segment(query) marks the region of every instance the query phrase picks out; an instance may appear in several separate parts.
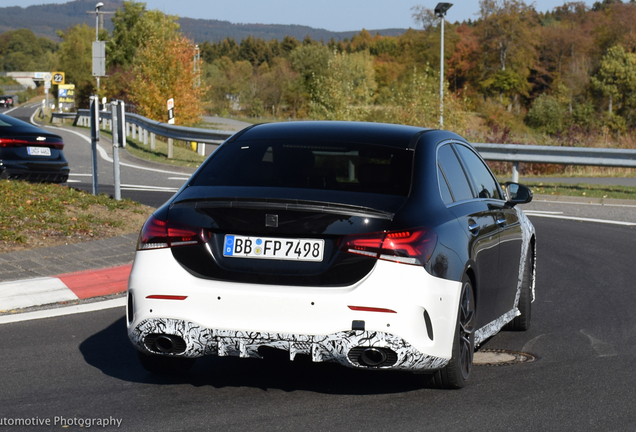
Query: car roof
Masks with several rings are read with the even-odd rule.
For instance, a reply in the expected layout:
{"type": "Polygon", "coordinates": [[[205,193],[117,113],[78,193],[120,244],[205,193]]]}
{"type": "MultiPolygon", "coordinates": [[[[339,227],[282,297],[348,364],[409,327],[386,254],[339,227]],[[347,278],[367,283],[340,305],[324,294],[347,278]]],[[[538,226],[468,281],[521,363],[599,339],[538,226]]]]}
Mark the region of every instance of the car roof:
{"type": "Polygon", "coordinates": [[[40,128],[18,119],[4,114],[0,114],[0,136],[6,136],[30,134],[44,135],[57,137],[61,139],[62,138],[58,135],[50,133],[40,128]]]}
{"type": "Polygon", "coordinates": [[[352,142],[391,146],[405,148],[414,148],[417,138],[431,129],[419,127],[391,124],[341,121],[293,121],[288,122],[259,124],[248,128],[236,134],[230,141],[265,140],[279,140],[284,139],[310,141],[325,141],[352,142]]]}

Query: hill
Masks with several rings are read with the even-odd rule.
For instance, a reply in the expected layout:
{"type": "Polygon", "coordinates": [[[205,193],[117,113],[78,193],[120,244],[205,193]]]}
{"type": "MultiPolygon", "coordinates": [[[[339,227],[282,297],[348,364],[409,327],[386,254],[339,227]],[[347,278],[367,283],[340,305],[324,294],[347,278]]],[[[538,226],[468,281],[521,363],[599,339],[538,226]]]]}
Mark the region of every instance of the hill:
{"type": "MultiPolygon", "coordinates": [[[[0,7],[0,33],[21,28],[27,28],[31,30],[38,36],[43,36],[58,42],[57,30],[64,30],[75,25],[85,23],[91,27],[95,26],[95,17],[93,13],[95,6],[95,0],[76,0],[63,4],[36,5],[27,7],[0,7]]],[[[227,37],[233,38],[238,42],[250,35],[254,37],[266,40],[275,39],[281,40],[288,35],[301,40],[308,35],[313,39],[327,41],[331,39],[340,40],[351,37],[360,31],[336,32],[297,25],[255,24],[233,24],[228,21],[197,19],[180,17],[179,22],[184,33],[198,43],[205,41],[216,42],[227,37]]],[[[123,2],[119,0],[103,0],[104,6],[101,10],[106,12],[115,10],[122,6],[123,2]]],[[[371,34],[377,33],[389,36],[396,36],[404,33],[407,29],[384,29],[380,30],[369,30],[371,34]]],[[[113,28],[111,20],[112,15],[104,15],[104,27],[112,32],[113,28]]]]}

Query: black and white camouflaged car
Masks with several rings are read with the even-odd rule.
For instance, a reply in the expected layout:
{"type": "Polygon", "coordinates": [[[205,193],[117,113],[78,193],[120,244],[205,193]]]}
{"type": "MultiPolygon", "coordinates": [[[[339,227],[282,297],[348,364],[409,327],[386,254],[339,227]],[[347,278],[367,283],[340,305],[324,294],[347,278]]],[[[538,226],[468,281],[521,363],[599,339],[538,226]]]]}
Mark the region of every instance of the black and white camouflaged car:
{"type": "Polygon", "coordinates": [[[510,182],[502,189],[483,160],[463,138],[451,132],[396,125],[347,122],[292,122],[256,125],[234,135],[215,151],[173,198],[151,216],[142,229],[129,283],[127,314],[128,334],[144,367],[155,373],[187,371],[197,357],[208,355],[254,358],[271,348],[287,352],[290,360],[307,355],[315,362],[330,361],[354,368],[404,370],[431,374],[433,383],[441,387],[462,388],[470,375],[475,347],[504,328],[523,331],[529,327],[535,276],[535,230],[517,204],[530,202],[533,193],[525,186],[510,182]]]}

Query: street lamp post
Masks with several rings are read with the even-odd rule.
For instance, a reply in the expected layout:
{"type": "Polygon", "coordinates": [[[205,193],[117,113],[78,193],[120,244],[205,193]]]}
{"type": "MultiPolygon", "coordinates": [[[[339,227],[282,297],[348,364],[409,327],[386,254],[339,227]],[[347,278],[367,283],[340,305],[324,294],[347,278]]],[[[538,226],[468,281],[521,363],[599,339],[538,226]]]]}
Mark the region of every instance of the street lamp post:
{"type": "Polygon", "coordinates": [[[444,24],[445,20],[444,18],[448,10],[454,4],[448,3],[438,3],[434,10],[435,15],[441,19],[441,37],[440,68],[440,116],[439,121],[440,125],[440,129],[443,129],[443,92],[444,70],[444,24]]]}
{"type": "MultiPolygon", "coordinates": [[[[100,10],[104,5],[104,3],[100,2],[98,3],[97,3],[95,7],[96,23],[96,37],[95,41],[98,42],[99,40],[98,31],[99,33],[99,18],[100,10]]],[[[98,74],[96,77],[96,87],[99,91],[100,85],[100,78],[98,74]]]]}

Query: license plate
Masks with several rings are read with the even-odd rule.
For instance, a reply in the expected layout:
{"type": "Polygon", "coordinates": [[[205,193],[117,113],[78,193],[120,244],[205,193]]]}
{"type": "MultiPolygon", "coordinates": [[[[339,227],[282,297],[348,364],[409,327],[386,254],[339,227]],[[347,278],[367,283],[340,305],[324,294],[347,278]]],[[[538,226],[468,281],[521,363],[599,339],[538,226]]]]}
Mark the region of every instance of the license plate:
{"type": "Polygon", "coordinates": [[[324,248],[324,240],[318,239],[290,239],[242,236],[234,235],[226,235],[224,245],[224,256],[228,257],[245,258],[270,259],[309,261],[320,262],[323,260],[324,248]]]}
{"type": "Polygon", "coordinates": [[[51,156],[51,149],[48,147],[27,147],[28,154],[34,156],[51,156]]]}

